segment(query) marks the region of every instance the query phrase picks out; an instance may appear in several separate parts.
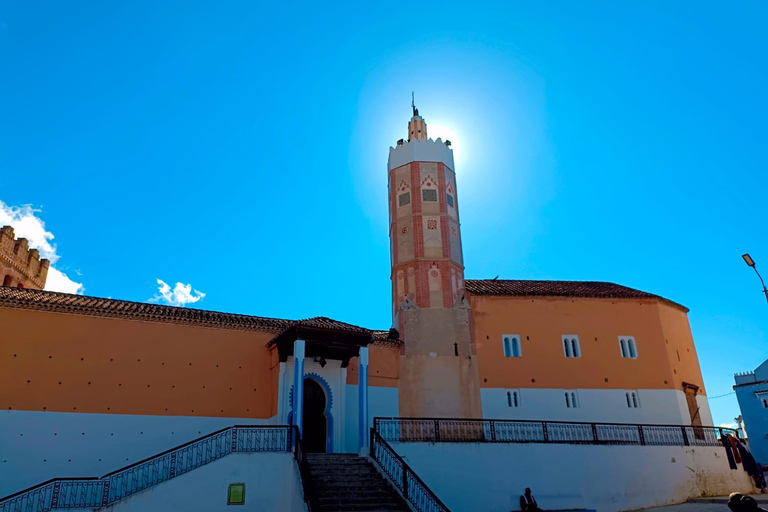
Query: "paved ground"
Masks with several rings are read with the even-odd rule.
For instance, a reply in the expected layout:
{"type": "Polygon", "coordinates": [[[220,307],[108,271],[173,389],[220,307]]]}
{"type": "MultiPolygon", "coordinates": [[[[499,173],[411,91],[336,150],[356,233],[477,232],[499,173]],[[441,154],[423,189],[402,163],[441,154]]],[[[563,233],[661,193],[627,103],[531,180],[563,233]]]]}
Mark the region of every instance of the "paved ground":
{"type": "MultiPolygon", "coordinates": [[[[723,497],[703,498],[699,498],[693,499],[688,503],[677,505],[644,509],[643,512],[730,512],[727,506],[728,497],[724,496],[723,497]]],[[[756,494],[751,496],[757,500],[759,506],[768,510],[768,494],[756,494]]]]}
{"type": "Polygon", "coordinates": [[[730,512],[726,504],[722,503],[685,503],[685,504],[654,508],[644,509],[643,512],[730,512]]]}

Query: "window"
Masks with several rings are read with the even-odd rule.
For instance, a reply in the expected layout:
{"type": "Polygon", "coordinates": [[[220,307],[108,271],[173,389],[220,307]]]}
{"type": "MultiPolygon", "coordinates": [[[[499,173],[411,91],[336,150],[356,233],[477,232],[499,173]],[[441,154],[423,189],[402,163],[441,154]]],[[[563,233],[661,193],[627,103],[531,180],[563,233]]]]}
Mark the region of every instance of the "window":
{"type": "Polygon", "coordinates": [[[768,399],[763,398],[762,400],[762,404],[764,408],[768,408],[768,399]]]}
{"type": "Polygon", "coordinates": [[[630,336],[619,336],[620,349],[622,358],[637,358],[637,348],[636,343],[634,337],[630,336]]]}
{"type": "Polygon", "coordinates": [[[508,407],[512,408],[516,408],[520,407],[520,390],[507,390],[507,401],[508,407]]]}
{"type": "Polygon", "coordinates": [[[562,337],[565,357],[570,358],[572,357],[575,358],[581,357],[579,338],[575,335],[565,335],[562,337]]]}
{"type": "Polygon", "coordinates": [[[520,336],[518,335],[503,335],[503,339],[504,357],[521,357],[522,355],[520,336]]]}
{"type": "Polygon", "coordinates": [[[762,407],[764,408],[768,408],[768,393],[764,392],[757,392],[756,394],[761,403],[762,407]]]}
{"type": "Polygon", "coordinates": [[[579,403],[577,394],[575,390],[565,390],[564,394],[566,406],[568,408],[579,408],[579,403]]]}
{"type": "Polygon", "coordinates": [[[423,189],[422,192],[422,198],[424,202],[437,202],[437,190],[435,189],[423,189]]]}
{"type": "Polygon", "coordinates": [[[446,194],[446,201],[448,205],[452,208],[454,207],[454,199],[452,195],[448,194],[446,194]]]}
{"type": "Polygon", "coordinates": [[[401,194],[398,196],[399,203],[399,207],[402,207],[406,205],[410,204],[410,192],[406,192],[401,194]]]}
{"type": "Polygon", "coordinates": [[[627,406],[630,408],[639,408],[640,406],[637,391],[625,391],[625,395],[627,406]]]}

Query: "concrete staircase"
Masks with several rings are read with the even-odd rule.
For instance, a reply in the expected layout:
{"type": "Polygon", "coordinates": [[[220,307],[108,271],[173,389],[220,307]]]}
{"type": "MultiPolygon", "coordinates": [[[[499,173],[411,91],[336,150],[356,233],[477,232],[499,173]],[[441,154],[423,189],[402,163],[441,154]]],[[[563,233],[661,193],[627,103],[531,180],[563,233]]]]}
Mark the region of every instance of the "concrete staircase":
{"type": "Polygon", "coordinates": [[[313,512],[359,511],[376,512],[409,512],[410,509],[399,494],[383,476],[378,472],[373,463],[366,459],[353,454],[306,454],[314,489],[314,498],[311,503],[313,512]]]}

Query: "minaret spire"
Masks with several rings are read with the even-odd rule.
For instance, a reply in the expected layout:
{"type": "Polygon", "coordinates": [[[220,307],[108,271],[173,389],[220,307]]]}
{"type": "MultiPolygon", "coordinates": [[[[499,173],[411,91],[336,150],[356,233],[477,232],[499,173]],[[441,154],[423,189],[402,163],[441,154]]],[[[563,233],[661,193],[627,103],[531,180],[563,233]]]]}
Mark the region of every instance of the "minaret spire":
{"type": "Polygon", "coordinates": [[[426,124],[422,117],[419,114],[418,110],[415,106],[415,100],[414,93],[412,90],[412,104],[413,116],[409,122],[408,127],[408,142],[412,139],[421,140],[427,140],[427,129],[426,124]]]}

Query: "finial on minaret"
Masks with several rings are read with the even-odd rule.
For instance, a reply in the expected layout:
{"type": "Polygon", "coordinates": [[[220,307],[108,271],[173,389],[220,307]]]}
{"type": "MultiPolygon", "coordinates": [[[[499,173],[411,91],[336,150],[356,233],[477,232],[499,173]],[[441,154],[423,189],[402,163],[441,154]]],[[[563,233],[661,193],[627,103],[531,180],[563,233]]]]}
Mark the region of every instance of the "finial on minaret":
{"type": "Polygon", "coordinates": [[[419,114],[418,110],[415,106],[415,100],[414,93],[412,90],[412,102],[413,116],[408,125],[408,142],[412,139],[423,140],[427,140],[427,129],[426,124],[419,114]]]}

